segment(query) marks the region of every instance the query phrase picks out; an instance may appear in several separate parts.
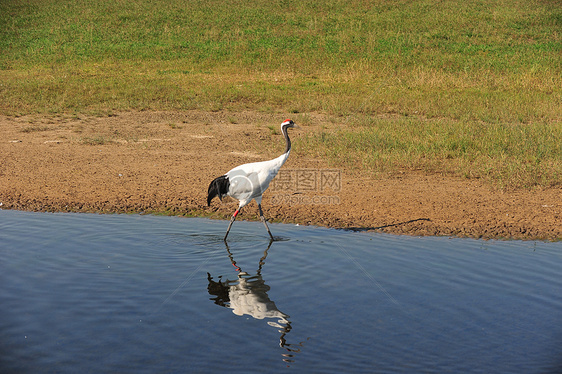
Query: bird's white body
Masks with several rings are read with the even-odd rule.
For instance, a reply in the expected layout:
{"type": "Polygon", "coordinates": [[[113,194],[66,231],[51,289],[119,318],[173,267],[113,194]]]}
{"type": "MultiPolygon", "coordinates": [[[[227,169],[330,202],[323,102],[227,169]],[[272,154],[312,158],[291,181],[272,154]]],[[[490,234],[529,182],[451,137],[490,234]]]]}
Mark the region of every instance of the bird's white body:
{"type": "Polygon", "coordinates": [[[255,199],[258,204],[261,204],[262,196],[263,192],[268,188],[271,181],[278,173],[280,169],[286,161],[291,150],[274,159],[266,161],[244,164],[236,167],[226,173],[230,182],[230,186],[227,195],[239,200],[239,209],[240,209],[255,199]]]}
{"type": "Polygon", "coordinates": [[[229,225],[224,239],[225,241],[233,223],[241,209],[253,200],[257,201],[260,217],[266,228],[272,241],[273,237],[268,227],[261,207],[262,195],[269,186],[270,183],[290,156],[291,144],[287,129],[297,127],[292,120],[286,120],[281,125],[281,131],[286,141],[286,148],[284,153],[275,159],[259,162],[243,164],[232,169],[225,174],[213,180],[210,184],[208,190],[207,203],[209,207],[212,199],[217,196],[222,200],[222,196],[229,196],[239,200],[239,208],[234,212],[229,225]]]}

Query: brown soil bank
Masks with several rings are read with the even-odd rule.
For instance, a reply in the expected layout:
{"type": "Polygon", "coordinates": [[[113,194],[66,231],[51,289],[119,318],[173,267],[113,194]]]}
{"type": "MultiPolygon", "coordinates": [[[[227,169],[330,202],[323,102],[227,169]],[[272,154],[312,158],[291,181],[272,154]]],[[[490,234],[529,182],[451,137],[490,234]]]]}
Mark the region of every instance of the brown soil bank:
{"type": "MultiPolygon", "coordinates": [[[[109,117],[0,117],[0,208],[41,211],[106,212],[158,212],[228,218],[238,205],[235,201],[213,201],[211,208],[206,208],[206,190],[211,180],[239,164],[272,158],[283,151],[284,144],[281,136],[267,127],[273,125],[277,129],[285,114],[190,112],[131,112],[109,117]]],[[[286,222],[414,235],[446,235],[471,237],[558,240],[562,239],[562,202],[560,189],[546,189],[511,191],[499,191],[480,181],[411,173],[385,178],[374,178],[365,173],[353,172],[331,167],[324,161],[302,156],[296,147],[275,183],[264,195],[263,205],[265,214],[272,222],[286,222]]],[[[322,116],[308,115],[307,126],[292,132],[293,140],[323,124],[322,116]]],[[[241,219],[256,219],[257,208],[253,202],[239,215],[241,219]]]]}

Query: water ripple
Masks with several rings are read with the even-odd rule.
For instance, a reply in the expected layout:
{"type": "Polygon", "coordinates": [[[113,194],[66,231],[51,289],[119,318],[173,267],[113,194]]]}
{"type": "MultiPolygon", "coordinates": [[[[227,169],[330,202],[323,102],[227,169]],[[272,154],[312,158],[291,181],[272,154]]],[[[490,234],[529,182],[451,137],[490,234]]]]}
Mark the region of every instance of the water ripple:
{"type": "Polygon", "coordinates": [[[288,364],[299,372],[386,372],[390,373],[491,372],[540,372],[557,365],[561,345],[562,244],[465,240],[444,238],[418,238],[271,224],[272,232],[285,240],[270,242],[260,222],[238,222],[226,245],[222,239],[228,222],[171,217],[70,214],[44,214],[0,210],[0,329],[2,333],[3,367],[14,372],[111,372],[138,373],[195,371],[212,372],[231,370],[233,361],[240,372],[286,372],[288,364]]]}

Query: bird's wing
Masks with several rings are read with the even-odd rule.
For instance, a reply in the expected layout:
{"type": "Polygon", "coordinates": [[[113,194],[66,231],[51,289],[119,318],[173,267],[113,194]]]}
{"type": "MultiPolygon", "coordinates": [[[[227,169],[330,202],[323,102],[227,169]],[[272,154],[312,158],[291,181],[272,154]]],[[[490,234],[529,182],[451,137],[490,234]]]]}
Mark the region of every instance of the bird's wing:
{"type": "Polygon", "coordinates": [[[284,154],[274,159],[265,161],[244,164],[236,167],[228,172],[229,179],[231,175],[240,175],[241,172],[247,175],[257,174],[259,181],[260,185],[268,185],[271,180],[276,176],[279,170],[285,162],[289,154],[284,154]]]}
{"type": "Polygon", "coordinates": [[[261,189],[260,185],[259,176],[256,172],[247,173],[242,170],[238,169],[232,171],[227,174],[229,178],[230,184],[229,191],[229,195],[241,201],[249,202],[253,197],[261,195],[261,189]]]}
{"type": "Polygon", "coordinates": [[[268,187],[271,181],[277,174],[279,170],[288,157],[288,152],[272,160],[245,164],[238,166],[226,173],[230,183],[229,192],[229,196],[233,197],[241,201],[241,206],[245,205],[255,198],[259,198],[268,187]]]}

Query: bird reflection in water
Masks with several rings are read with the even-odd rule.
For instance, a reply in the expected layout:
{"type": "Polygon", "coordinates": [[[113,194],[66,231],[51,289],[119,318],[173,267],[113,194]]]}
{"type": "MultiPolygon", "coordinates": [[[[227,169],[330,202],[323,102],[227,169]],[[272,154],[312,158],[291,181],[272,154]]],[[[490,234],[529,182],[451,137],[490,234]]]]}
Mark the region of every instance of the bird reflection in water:
{"type": "Polygon", "coordinates": [[[293,344],[287,342],[287,334],[292,330],[292,325],[288,315],[280,311],[269,297],[267,293],[271,288],[266,285],[261,272],[270,248],[274,241],[270,241],[268,246],[260,260],[256,275],[251,275],[240,268],[236,263],[227,243],[225,242],[226,249],[229,257],[238,274],[237,280],[223,280],[221,275],[218,281],[214,281],[212,275],[207,273],[209,282],[208,289],[209,294],[215,297],[210,298],[215,304],[232,309],[233,313],[240,316],[247,315],[257,319],[277,319],[277,321],[267,321],[268,325],[278,329],[281,334],[279,346],[287,351],[282,354],[284,360],[288,365],[294,362],[294,354],[300,352],[304,342],[293,344]]]}

